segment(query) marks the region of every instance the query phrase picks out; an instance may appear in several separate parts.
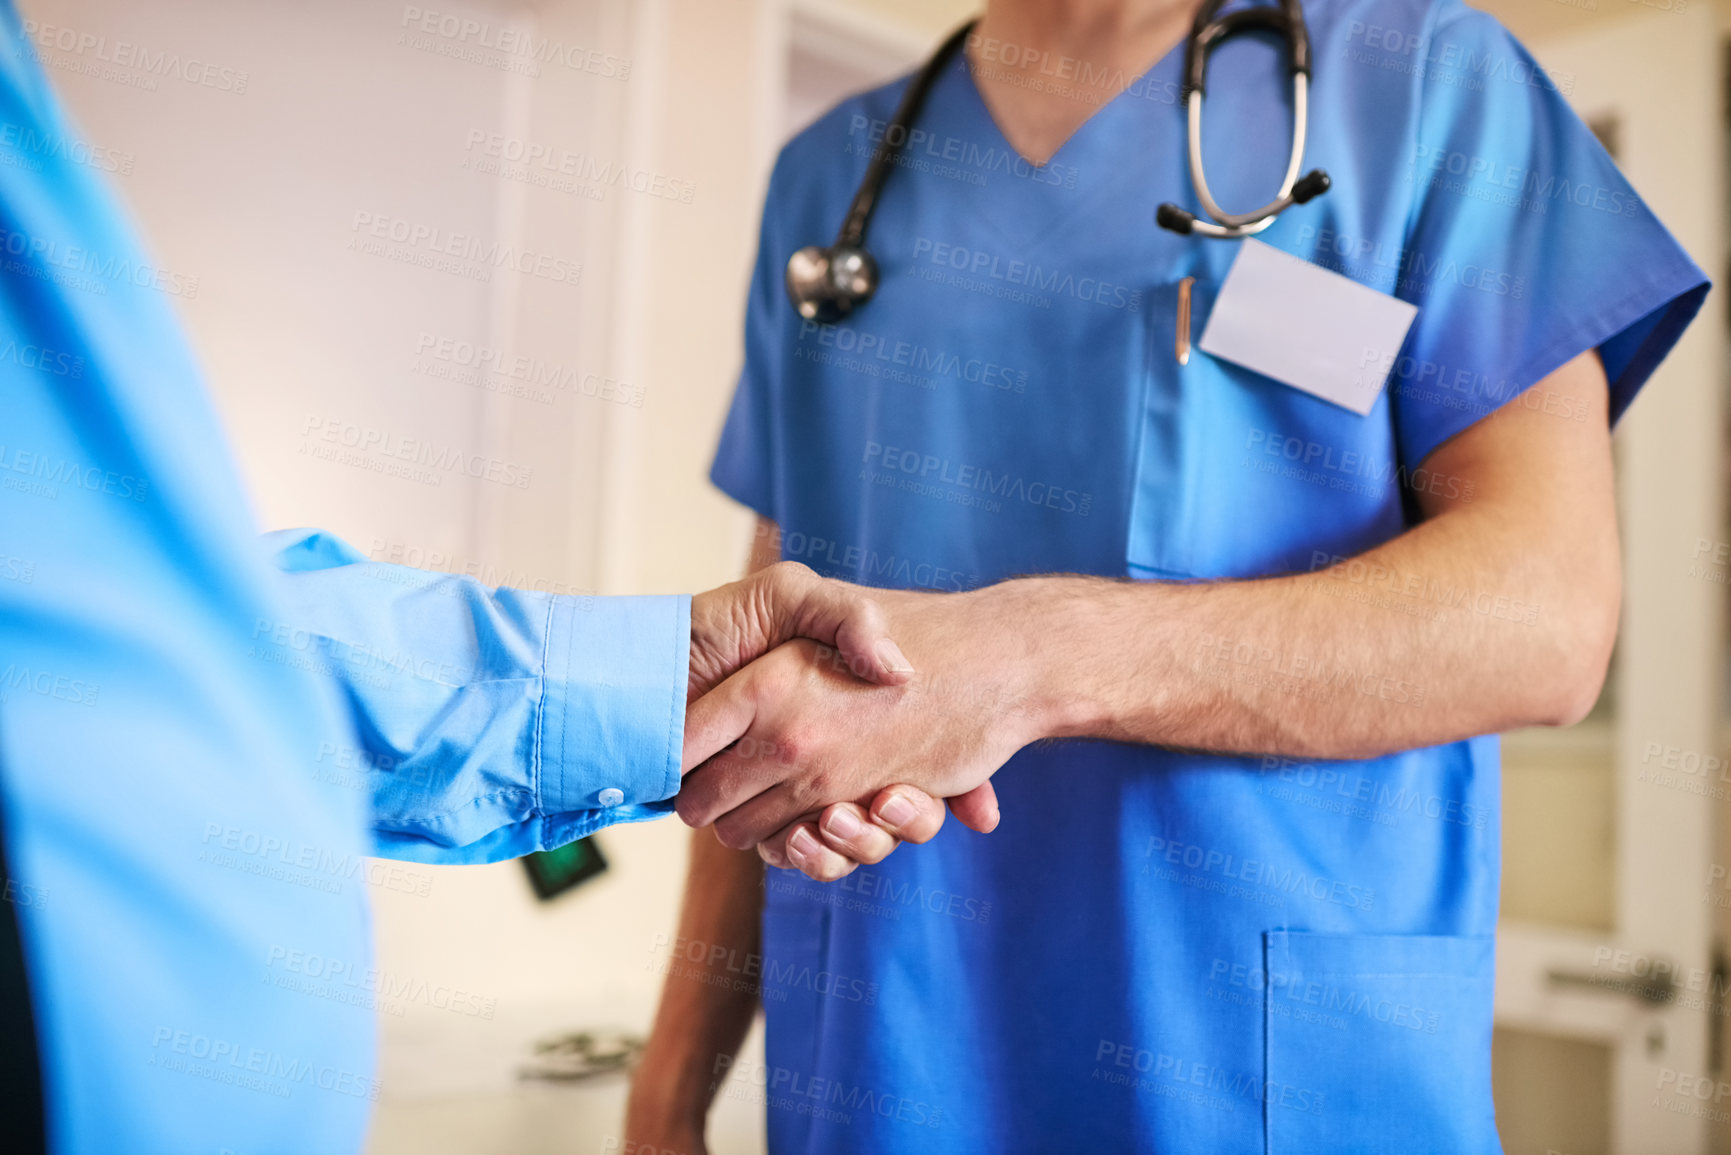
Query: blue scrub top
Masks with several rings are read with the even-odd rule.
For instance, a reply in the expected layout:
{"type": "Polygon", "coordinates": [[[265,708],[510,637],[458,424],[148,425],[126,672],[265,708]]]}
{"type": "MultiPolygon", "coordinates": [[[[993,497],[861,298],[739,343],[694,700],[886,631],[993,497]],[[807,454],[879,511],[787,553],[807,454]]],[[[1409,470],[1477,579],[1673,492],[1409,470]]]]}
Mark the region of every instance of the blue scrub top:
{"type": "MultiPolygon", "coordinates": [[[[1511,400],[1571,422],[1586,415],[1528,386],[1584,350],[1599,349],[1618,416],[1702,303],[1706,279],[1646,208],[1546,74],[1492,18],[1452,0],[1307,3],[1315,61],[1307,165],[1328,169],[1334,190],[1281,216],[1262,240],[1420,306],[1377,405],[1364,417],[1197,351],[1181,369],[1173,356],[1177,282],[1195,277],[1195,338],[1240,244],[1174,236],[1152,223],[1159,201],[1191,205],[1178,48],[1096,113],[1043,168],[1022,163],[997,130],[963,61],[941,76],[881,199],[867,238],[884,275],[876,298],[835,328],[800,322],[781,289],[790,252],[832,236],[906,82],[844,102],[785,148],[771,182],[748,313],[746,362],[712,474],[719,487],[783,527],[784,555],[874,585],[951,590],[1043,571],[1185,581],[1304,572],[1371,549],[1412,524],[1402,484],[1466,496],[1463,481],[1423,470],[1436,446],[1511,400]]],[[[762,1085],[774,1153],[1145,1151],[1200,1152],[1497,1151],[1489,1069],[1500,824],[1498,742],[1488,737],[1356,763],[1222,757],[1074,740],[1023,750],[995,776],[1005,819],[989,838],[956,829],[830,886],[771,870],[763,918],[768,1049],[762,1085]]],[[[1211,188],[1230,211],[1270,200],[1288,154],[1290,90],[1278,41],[1241,37],[1216,53],[1208,83],[1206,157],[1211,188]]],[[[1209,639],[1192,656],[1197,676],[1379,697],[1392,709],[1425,707],[1425,667],[1332,671],[1246,631],[1209,639]]],[[[1466,624],[1473,614],[1526,617],[1485,591],[1405,586],[1397,598],[1377,579],[1340,586],[1368,618],[1415,611],[1466,624]]],[[[1086,94],[1070,65],[1051,60],[1046,81],[1086,94]]]]}
{"type": "Polygon", "coordinates": [[[567,842],[609,823],[665,814],[679,779],[689,640],[688,598],[582,598],[486,588],[472,579],[373,562],[329,536],[302,530],[257,539],[236,469],[171,307],[198,290],[142,253],[31,58],[11,4],[0,4],[0,754],[0,811],[40,1044],[52,1151],[301,1155],[361,1150],[374,1078],[374,1014],[396,1000],[473,1007],[433,975],[393,976],[373,966],[366,895],[376,889],[426,893],[434,874],[365,855],[444,863],[492,861],[567,842]]]}

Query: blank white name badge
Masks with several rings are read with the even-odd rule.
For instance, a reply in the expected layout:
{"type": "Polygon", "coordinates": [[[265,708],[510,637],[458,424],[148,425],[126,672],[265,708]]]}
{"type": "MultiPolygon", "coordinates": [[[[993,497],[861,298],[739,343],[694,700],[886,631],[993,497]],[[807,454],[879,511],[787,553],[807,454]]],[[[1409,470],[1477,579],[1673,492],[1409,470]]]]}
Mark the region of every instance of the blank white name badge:
{"type": "Polygon", "coordinates": [[[1372,409],[1418,311],[1417,307],[1252,239],[1246,239],[1222,286],[1198,346],[1204,351],[1363,415],[1372,409]]]}

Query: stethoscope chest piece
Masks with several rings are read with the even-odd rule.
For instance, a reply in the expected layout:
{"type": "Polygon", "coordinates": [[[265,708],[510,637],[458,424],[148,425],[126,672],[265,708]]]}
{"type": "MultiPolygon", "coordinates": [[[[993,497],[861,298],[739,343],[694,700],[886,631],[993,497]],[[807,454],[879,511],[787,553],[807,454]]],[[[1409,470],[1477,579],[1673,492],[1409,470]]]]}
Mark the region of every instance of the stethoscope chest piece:
{"type": "Polygon", "coordinates": [[[879,284],[879,268],[866,248],[865,233],[877,200],[902,148],[910,138],[909,130],[939,74],[960,51],[973,25],[972,21],[953,32],[909,84],[879,147],[875,148],[864,177],[852,201],[835,242],[829,246],[807,246],[795,252],[787,262],[784,283],[791,304],[802,319],[823,324],[834,323],[871,299],[879,284]]]}
{"type": "Polygon", "coordinates": [[[786,265],[785,282],[788,295],[802,319],[823,324],[835,323],[872,297],[880,280],[876,262],[863,247],[839,244],[831,247],[807,246],[794,253],[786,265]]]}

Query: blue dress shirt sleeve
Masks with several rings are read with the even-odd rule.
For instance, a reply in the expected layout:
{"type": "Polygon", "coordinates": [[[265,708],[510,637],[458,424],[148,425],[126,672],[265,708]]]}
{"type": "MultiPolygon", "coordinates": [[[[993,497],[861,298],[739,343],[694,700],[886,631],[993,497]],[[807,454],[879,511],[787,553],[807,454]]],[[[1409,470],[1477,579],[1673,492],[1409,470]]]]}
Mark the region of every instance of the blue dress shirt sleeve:
{"type": "Polygon", "coordinates": [[[252,631],[256,655],[337,681],[354,721],[355,743],[347,750],[325,742],[314,758],[363,781],[371,799],[375,850],[380,855],[421,862],[472,863],[495,861],[569,843],[607,825],[664,816],[678,788],[689,659],[689,597],[579,597],[486,587],[473,579],[372,561],[334,536],[293,529],[266,535],[278,577],[281,621],[259,620],[252,631]]]}

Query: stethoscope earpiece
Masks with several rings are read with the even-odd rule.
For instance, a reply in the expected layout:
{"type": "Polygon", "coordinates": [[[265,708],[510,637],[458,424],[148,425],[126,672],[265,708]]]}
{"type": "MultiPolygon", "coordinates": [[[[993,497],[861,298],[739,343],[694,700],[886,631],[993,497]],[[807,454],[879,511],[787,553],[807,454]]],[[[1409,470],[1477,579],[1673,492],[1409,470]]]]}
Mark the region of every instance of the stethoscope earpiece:
{"type": "Polygon", "coordinates": [[[1290,194],[1292,203],[1303,204],[1329,190],[1332,182],[1328,174],[1323,169],[1313,169],[1294,185],[1290,194]]]}
{"type": "Polygon", "coordinates": [[[1173,232],[1186,235],[1191,234],[1195,221],[1195,216],[1177,205],[1169,202],[1160,204],[1156,209],[1155,219],[1158,226],[1173,232]]]}
{"type": "Polygon", "coordinates": [[[796,311],[803,319],[824,324],[834,323],[871,298],[877,288],[879,276],[875,260],[862,248],[846,245],[829,247],[807,246],[794,253],[786,267],[785,282],[788,296],[796,311]]]}

